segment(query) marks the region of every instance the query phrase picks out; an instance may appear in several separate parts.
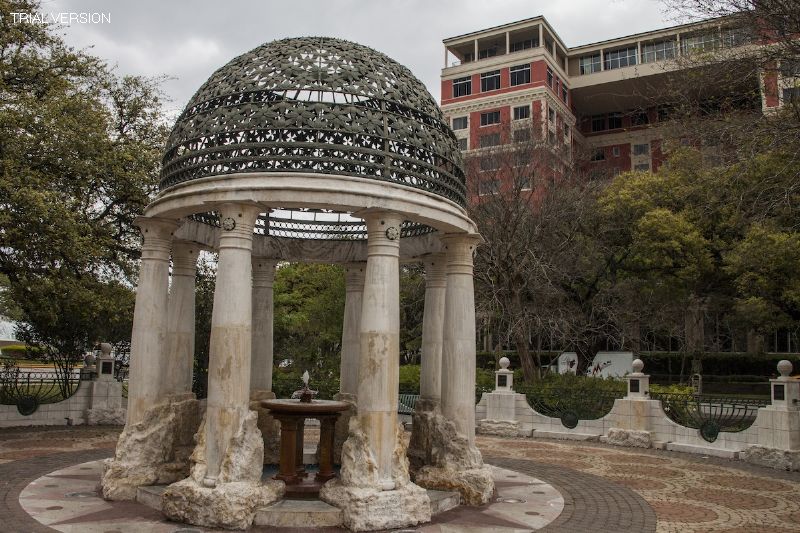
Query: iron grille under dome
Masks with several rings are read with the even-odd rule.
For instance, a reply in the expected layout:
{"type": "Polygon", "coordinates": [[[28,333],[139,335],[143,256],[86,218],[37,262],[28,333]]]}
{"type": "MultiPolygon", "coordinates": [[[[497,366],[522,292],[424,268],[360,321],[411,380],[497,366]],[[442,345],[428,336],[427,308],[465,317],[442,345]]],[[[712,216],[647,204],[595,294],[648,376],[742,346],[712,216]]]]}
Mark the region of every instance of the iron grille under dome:
{"type": "Polygon", "coordinates": [[[178,119],[171,133],[163,160],[160,185],[162,191],[183,182],[211,176],[240,173],[300,172],[351,176],[400,184],[431,192],[465,206],[466,188],[458,144],[435,101],[420,81],[406,68],[383,54],[365,46],[336,38],[304,37],[270,42],[236,58],[215,72],[197,92],[178,119]]]}

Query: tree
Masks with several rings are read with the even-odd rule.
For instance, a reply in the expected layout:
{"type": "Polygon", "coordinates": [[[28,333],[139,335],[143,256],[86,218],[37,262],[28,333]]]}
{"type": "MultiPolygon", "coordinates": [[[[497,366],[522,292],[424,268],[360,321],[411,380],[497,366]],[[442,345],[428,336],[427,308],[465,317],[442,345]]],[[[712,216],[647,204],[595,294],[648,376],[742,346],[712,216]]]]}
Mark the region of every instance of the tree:
{"type": "Polygon", "coordinates": [[[22,313],[24,339],[45,346],[66,364],[73,364],[95,340],[124,341],[130,334],[132,287],[138,255],[138,237],[131,221],[142,212],[156,188],[160,153],[167,132],[161,108],[158,80],[115,76],[100,59],[67,47],[52,26],[15,21],[10,12],[31,12],[40,9],[36,1],[0,1],[0,207],[0,273],[8,279],[9,293],[22,313]]]}

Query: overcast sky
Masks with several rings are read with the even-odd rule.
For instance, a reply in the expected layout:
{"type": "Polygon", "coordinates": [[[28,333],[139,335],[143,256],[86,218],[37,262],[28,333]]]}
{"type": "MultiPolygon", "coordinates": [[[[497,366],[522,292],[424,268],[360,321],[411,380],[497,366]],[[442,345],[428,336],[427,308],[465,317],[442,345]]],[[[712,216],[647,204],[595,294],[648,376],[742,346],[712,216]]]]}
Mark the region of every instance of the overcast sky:
{"type": "Polygon", "coordinates": [[[68,43],[79,48],[91,47],[91,53],[118,67],[120,73],[152,76],[165,74],[172,78],[163,85],[170,100],[168,107],[171,113],[179,112],[211,73],[235,57],[265,42],[281,38],[313,35],[340,37],[375,48],[410,68],[425,84],[436,99],[440,100],[439,77],[444,60],[442,39],[543,14],[568,47],[660,28],[678,23],[673,16],[665,11],[661,0],[462,0],[296,0],[292,2],[261,0],[184,1],[142,0],[112,2],[100,0],[42,0],[43,13],[80,12],[110,13],[111,24],[74,24],[62,30],[68,43]]]}

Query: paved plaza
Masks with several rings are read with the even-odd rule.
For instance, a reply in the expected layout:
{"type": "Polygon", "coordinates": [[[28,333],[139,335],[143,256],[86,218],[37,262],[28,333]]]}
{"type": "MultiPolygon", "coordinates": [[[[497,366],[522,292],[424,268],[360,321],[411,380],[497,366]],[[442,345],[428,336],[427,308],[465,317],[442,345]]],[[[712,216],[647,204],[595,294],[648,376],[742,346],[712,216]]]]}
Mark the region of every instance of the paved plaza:
{"type": "MultiPolygon", "coordinates": [[[[477,441],[487,463],[540,479],[556,488],[563,496],[563,512],[541,531],[583,532],[590,531],[724,532],[728,533],[800,531],[800,473],[779,472],[724,459],[652,450],[635,450],[584,442],[478,437],[477,441]]],[[[120,428],[71,427],[36,429],[4,429],[0,435],[0,517],[0,531],[18,532],[53,531],[31,519],[19,504],[19,495],[31,481],[60,469],[110,456],[120,428]]],[[[486,531],[515,530],[512,522],[495,521],[487,512],[465,516],[462,508],[437,516],[435,531],[486,531]]],[[[113,519],[104,524],[102,515],[96,518],[103,525],[93,530],[110,533],[118,530],[113,519]]],[[[121,513],[138,514],[145,508],[131,503],[121,513]]],[[[208,531],[201,528],[176,525],[171,531],[208,531]]]]}

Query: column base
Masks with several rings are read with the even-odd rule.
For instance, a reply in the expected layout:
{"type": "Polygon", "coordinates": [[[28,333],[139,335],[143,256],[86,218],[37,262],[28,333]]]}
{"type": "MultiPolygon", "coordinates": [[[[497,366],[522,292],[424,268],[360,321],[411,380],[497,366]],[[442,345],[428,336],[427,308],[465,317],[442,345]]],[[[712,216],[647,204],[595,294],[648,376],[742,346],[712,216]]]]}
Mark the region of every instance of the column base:
{"type": "MultiPolygon", "coordinates": [[[[333,458],[334,464],[341,464],[342,448],[349,435],[349,423],[351,418],[357,415],[357,399],[354,394],[342,393],[337,393],[333,399],[337,401],[343,401],[351,404],[351,408],[346,411],[341,412],[339,417],[336,421],[334,435],[334,451],[333,458]]],[[[317,451],[317,458],[319,458],[319,448],[317,451]]]]}
{"type": "Polygon", "coordinates": [[[273,391],[259,390],[253,390],[250,396],[250,410],[256,412],[258,417],[257,426],[261,433],[264,445],[264,464],[278,464],[280,456],[280,423],[270,414],[269,410],[261,406],[260,401],[267,399],[275,399],[276,397],[273,391]]]}
{"type": "Polygon", "coordinates": [[[746,462],[778,470],[795,471],[800,470],[800,450],[783,450],[759,446],[752,446],[740,452],[739,453],[739,459],[746,462]]]}
{"type": "Polygon", "coordinates": [[[191,478],[171,484],[162,495],[162,511],[169,519],[194,525],[215,528],[238,529],[244,530],[251,526],[257,510],[281,498],[284,491],[284,483],[270,479],[263,484],[259,481],[247,481],[220,483],[212,488],[204,487],[191,478]]]}
{"type": "Polygon", "coordinates": [[[412,429],[407,452],[411,470],[415,471],[427,464],[431,464],[431,435],[433,431],[433,424],[434,415],[441,414],[438,401],[423,399],[418,399],[412,414],[412,429]]]}
{"type": "Polygon", "coordinates": [[[480,467],[466,470],[457,470],[453,468],[444,468],[429,466],[425,466],[418,471],[415,478],[417,484],[428,489],[447,491],[457,491],[461,496],[461,503],[472,506],[479,506],[487,503],[492,500],[495,490],[494,480],[489,466],[484,465],[480,467]]]}
{"type": "Polygon", "coordinates": [[[489,502],[494,494],[494,482],[490,468],[484,465],[479,450],[469,443],[468,439],[457,431],[454,423],[437,412],[421,412],[415,414],[414,425],[417,430],[417,423],[426,436],[429,446],[422,460],[422,466],[416,469],[414,479],[415,483],[425,488],[445,491],[456,490],[461,494],[462,502],[469,505],[481,505],[489,502]]]}
{"type": "Polygon", "coordinates": [[[141,422],[125,427],[118,440],[114,457],[104,462],[104,470],[101,482],[103,497],[109,500],[135,500],[137,487],[150,485],[171,483],[188,476],[194,436],[200,423],[201,413],[200,402],[192,398],[181,401],[162,403],[148,409],[141,422]]]}
{"type": "Polygon", "coordinates": [[[367,531],[403,528],[431,521],[431,510],[430,501],[426,490],[412,483],[408,483],[401,488],[385,491],[371,487],[367,488],[343,486],[340,480],[333,480],[325,485],[320,492],[320,499],[340,509],[342,513],[343,525],[353,531],[367,531]]]}

